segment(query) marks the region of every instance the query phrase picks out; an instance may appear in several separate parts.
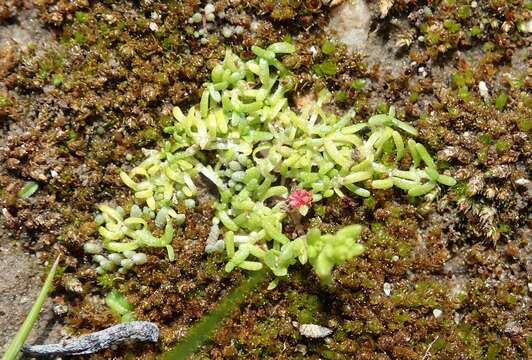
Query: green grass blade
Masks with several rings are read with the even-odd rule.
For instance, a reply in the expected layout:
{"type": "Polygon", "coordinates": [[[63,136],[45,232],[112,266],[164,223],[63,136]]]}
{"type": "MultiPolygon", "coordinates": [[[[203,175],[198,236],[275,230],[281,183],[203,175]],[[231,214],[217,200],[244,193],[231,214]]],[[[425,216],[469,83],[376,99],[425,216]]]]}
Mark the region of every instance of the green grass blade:
{"type": "Polygon", "coordinates": [[[250,293],[266,279],[267,271],[258,271],[250,276],[238,287],[234,289],[210,312],[191,328],[186,336],[176,345],[169,351],[161,355],[160,360],[185,360],[195,353],[200,346],[209,338],[220,323],[227,316],[244,300],[246,296],[250,293]]]}
{"type": "Polygon", "coordinates": [[[48,295],[49,291],[52,286],[53,280],[60,260],[60,256],[58,256],[49,272],[42,288],[28,315],[19,329],[2,358],[2,360],[14,360],[18,355],[34,324],[38,319],[42,307],[48,295]]]}

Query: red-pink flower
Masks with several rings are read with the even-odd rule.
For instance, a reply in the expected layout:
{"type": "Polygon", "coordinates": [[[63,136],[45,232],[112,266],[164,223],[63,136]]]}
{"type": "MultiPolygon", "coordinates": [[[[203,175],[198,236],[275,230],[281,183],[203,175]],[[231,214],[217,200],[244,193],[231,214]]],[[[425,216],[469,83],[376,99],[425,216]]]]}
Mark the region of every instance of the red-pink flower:
{"type": "Polygon", "coordinates": [[[307,206],[311,204],[311,193],[305,190],[301,189],[295,189],[288,197],[288,203],[291,208],[296,209],[301,207],[302,206],[307,206]]]}

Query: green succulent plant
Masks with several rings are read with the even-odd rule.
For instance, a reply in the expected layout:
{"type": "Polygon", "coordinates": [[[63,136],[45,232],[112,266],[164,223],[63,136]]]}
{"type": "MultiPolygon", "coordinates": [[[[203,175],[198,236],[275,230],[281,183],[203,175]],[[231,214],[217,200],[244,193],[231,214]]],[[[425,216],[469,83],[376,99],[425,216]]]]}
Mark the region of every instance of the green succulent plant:
{"type": "Polygon", "coordinates": [[[397,118],[393,106],[387,114],[374,115],[364,123],[353,123],[354,111],[340,115],[324,109],[332,95],[324,89],[315,101],[306,103],[299,109],[291,108],[286,95],[292,90],[293,78],[278,57],[295,51],[294,45],[287,43],[275,43],[264,49],[252,46],[255,58],[244,61],[228,49],[223,62],[213,67],[210,82],[205,83],[200,103],[184,112],[178,107],[173,108],[174,124],[163,129],[169,137],[160,149],[144,150],[146,157],[139,165],[120,173],[121,180],[132,189],[137,203],[126,218],[123,208],[99,205],[100,213],[97,218],[104,248],[112,252],[123,252],[145,247],[165,247],[171,260],[174,256],[171,244],[175,225],[186,219],[175,210],[180,202],[192,208],[198,193],[195,179],[202,175],[216,186],[220,197],[213,206],[216,212],[207,251],[226,251],[228,260],[225,269],[229,272],[236,268],[254,271],[267,267],[278,277],[287,275],[289,267],[297,262],[305,264],[308,260],[322,279],[329,280],[333,267],[361,253],[363,246],[356,243],[360,230],[360,226],[350,226],[333,234],[322,234],[313,228],[304,236],[292,240],[283,233],[283,223],[291,211],[298,211],[305,216],[311,205],[334,195],[344,197],[346,191],[361,197],[369,197],[372,189],[400,188],[414,198],[438,190],[440,184],[449,186],[455,183],[454,179],[437,171],[435,163],[423,145],[408,137],[418,135],[415,128],[397,118]],[[411,166],[407,169],[398,166],[408,153],[411,166]],[[165,228],[161,237],[152,236],[152,228],[165,228]],[[218,239],[220,223],[224,239],[218,239]],[[214,164],[206,160],[215,158],[214,164]]]}

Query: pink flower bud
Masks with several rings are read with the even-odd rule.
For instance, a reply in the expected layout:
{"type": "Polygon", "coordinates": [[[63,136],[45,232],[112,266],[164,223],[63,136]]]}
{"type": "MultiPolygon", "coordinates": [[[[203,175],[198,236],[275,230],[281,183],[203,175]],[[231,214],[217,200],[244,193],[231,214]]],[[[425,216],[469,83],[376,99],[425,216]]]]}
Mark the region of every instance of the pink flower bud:
{"type": "Polygon", "coordinates": [[[301,207],[302,206],[307,206],[311,204],[311,193],[305,190],[301,189],[295,189],[288,197],[288,203],[291,208],[296,209],[301,207]]]}

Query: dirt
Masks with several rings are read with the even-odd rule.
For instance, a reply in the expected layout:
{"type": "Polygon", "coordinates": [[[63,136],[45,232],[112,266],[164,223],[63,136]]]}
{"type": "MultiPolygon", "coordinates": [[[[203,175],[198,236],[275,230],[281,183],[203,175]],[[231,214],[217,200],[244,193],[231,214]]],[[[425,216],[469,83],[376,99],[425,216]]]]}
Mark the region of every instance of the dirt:
{"type": "MultiPolygon", "coordinates": [[[[0,353],[3,353],[24,320],[40,290],[46,266],[36,253],[27,249],[23,240],[18,238],[14,232],[5,228],[5,219],[3,215],[0,219],[0,330],[0,353]]],[[[29,46],[35,46],[38,53],[52,39],[51,32],[44,27],[35,9],[24,9],[20,8],[10,14],[9,21],[5,24],[0,23],[0,49],[10,47],[22,52],[29,46]]],[[[29,343],[38,343],[58,341],[61,337],[62,325],[52,310],[52,299],[47,299],[39,318],[28,339],[29,343]]],[[[3,129],[0,133],[0,147],[4,146],[7,138],[12,133],[3,129]]],[[[0,79],[0,88],[3,84],[2,79],[0,79]]]]}
{"type": "MultiPolygon", "coordinates": [[[[0,229],[0,329],[0,354],[5,351],[8,344],[24,320],[40,290],[42,282],[42,276],[45,270],[40,261],[35,255],[31,255],[6,231],[0,229]]],[[[52,300],[48,299],[44,306],[39,320],[31,332],[27,342],[32,343],[54,342],[59,340],[63,334],[61,334],[62,326],[52,310],[52,300]]]]}

